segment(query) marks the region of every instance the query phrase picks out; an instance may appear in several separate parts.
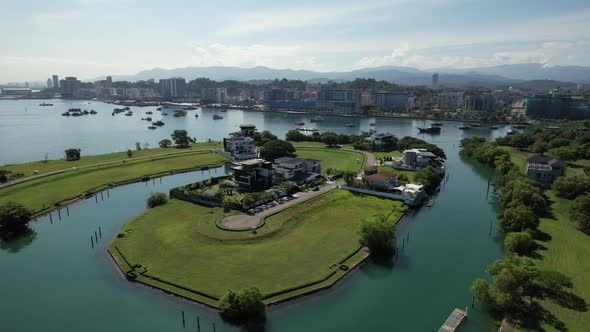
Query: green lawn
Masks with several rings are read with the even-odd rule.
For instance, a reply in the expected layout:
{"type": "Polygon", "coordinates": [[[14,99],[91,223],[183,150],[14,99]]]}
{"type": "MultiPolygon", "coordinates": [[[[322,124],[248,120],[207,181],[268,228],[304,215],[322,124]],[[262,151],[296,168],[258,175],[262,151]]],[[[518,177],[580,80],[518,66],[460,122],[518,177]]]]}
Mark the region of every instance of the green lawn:
{"type": "MultiPolygon", "coordinates": [[[[107,154],[85,156],[82,150],[81,159],[76,161],[66,161],[65,159],[42,161],[38,161],[20,164],[9,165],[0,167],[0,170],[5,170],[13,172],[22,172],[26,176],[34,175],[33,171],[36,170],[41,174],[52,171],[93,164],[119,160],[128,159],[127,152],[119,152],[107,154]]],[[[209,143],[194,143],[190,149],[161,148],[145,149],[133,152],[133,158],[166,153],[185,153],[194,150],[200,150],[222,148],[222,142],[213,142],[209,143]]]]}
{"type": "MultiPolygon", "coordinates": [[[[346,258],[359,248],[358,233],[359,223],[363,217],[391,212],[393,217],[400,215],[404,208],[403,203],[371,197],[358,196],[342,190],[333,190],[306,202],[296,205],[267,218],[266,222],[257,235],[246,232],[231,232],[236,238],[226,241],[203,235],[197,230],[201,227],[212,229],[216,220],[223,216],[222,208],[209,208],[177,200],[170,200],[168,204],[147,211],[124,226],[120,232],[128,232],[129,236],[114,239],[109,252],[115,252],[115,245],[132,264],[147,264],[149,275],[219,298],[229,289],[236,290],[243,287],[257,286],[265,296],[274,292],[320,280],[328,276],[335,270],[328,267],[346,258]]],[[[202,299],[195,295],[173,286],[157,283],[167,289],[193,298],[202,299]]],[[[115,255],[124,270],[127,266],[115,255]]],[[[356,255],[350,259],[358,261],[360,256],[356,255]]],[[[150,282],[148,278],[141,277],[141,281],[150,282]]]]}
{"type": "MultiPolygon", "coordinates": [[[[580,232],[570,220],[569,211],[572,201],[556,197],[553,191],[546,191],[547,195],[553,202],[551,208],[555,219],[541,218],[540,229],[551,236],[551,240],[538,243],[548,249],[538,251],[542,258],[533,260],[539,268],[559,271],[572,278],[574,285],[573,292],[590,304],[590,236],[580,232]]],[[[590,311],[582,312],[566,309],[550,302],[543,302],[543,306],[565,324],[570,331],[587,331],[590,324],[590,311]]],[[[552,326],[543,326],[547,331],[558,331],[552,326]]]]}
{"type": "Polygon", "coordinates": [[[143,176],[194,167],[209,165],[216,165],[226,162],[226,158],[216,153],[206,152],[195,152],[188,154],[157,157],[125,162],[74,170],[32,180],[6,187],[0,189],[0,205],[8,201],[14,201],[19,202],[36,211],[41,211],[60,201],[73,198],[102,185],[139,178],[143,176]]]}
{"type": "Polygon", "coordinates": [[[403,155],[404,154],[400,151],[393,151],[389,152],[375,152],[373,153],[377,162],[380,158],[387,157],[402,157],[403,155]]]}
{"type": "Polygon", "coordinates": [[[297,156],[303,158],[311,158],[321,160],[321,167],[323,171],[329,168],[359,172],[364,165],[365,158],[364,153],[338,149],[316,148],[298,148],[296,151],[297,156]]]}
{"type": "MultiPolygon", "coordinates": [[[[327,145],[321,142],[308,142],[306,141],[302,142],[298,142],[290,141],[288,142],[292,143],[295,148],[300,147],[318,147],[322,148],[327,147],[327,145]]],[[[342,144],[341,147],[349,149],[353,149],[353,144],[342,144]]]]}

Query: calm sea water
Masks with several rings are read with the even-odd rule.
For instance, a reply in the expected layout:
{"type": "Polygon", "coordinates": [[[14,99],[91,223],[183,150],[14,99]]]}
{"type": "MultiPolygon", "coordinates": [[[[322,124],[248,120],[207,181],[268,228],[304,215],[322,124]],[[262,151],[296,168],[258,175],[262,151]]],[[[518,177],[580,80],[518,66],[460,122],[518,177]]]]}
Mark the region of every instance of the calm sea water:
{"type": "MultiPolygon", "coordinates": [[[[432,331],[438,329],[455,307],[463,308],[471,304],[470,284],[474,278],[484,277],[486,266],[502,256],[501,238],[495,230],[498,205],[493,197],[486,198],[486,187],[490,169],[459,157],[458,143],[465,133],[456,128],[457,123],[444,122],[442,135],[423,137],[444,147],[448,157],[447,164],[449,180],[438,195],[432,208],[424,208],[403,220],[398,229],[399,244],[409,234],[409,242],[396,264],[384,266],[368,263],[330,290],[269,309],[266,331],[432,331]],[[493,236],[488,236],[490,221],[494,226],[493,236]]],[[[2,325],[7,331],[165,331],[182,330],[181,310],[186,313],[187,329],[195,330],[196,316],[200,318],[202,331],[211,331],[215,321],[217,331],[231,331],[240,329],[223,323],[216,311],[125,281],[106,254],[106,247],[122,225],[143,211],[146,197],[153,191],[168,191],[171,187],[225,173],[223,168],[209,171],[188,173],[164,178],[162,182],[135,184],[114,189],[97,204],[92,198],[70,206],[70,217],[62,212],[61,220],[54,214],[52,223],[47,216],[32,224],[33,234],[0,247],[0,282],[3,298],[0,302],[2,325]],[[91,249],[90,238],[101,226],[102,236],[97,248],[91,249]]],[[[223,113],[224,120],[212,120],[215,110],[190,111],[186,118],[165,118],[166,127],[150,132],[139,118],[148,108],[136,109],[133,117],[111,116],[112,105],[97,103],[82,108],[99,110],[99,115],[76,118],[61,118],[60,113],[70,107],[80,107],[80,103],[54,101],[55,106],[46,108],[34,106],[42,101],[0,101],[0,157],[8,163],[41,159],[46,151],[53,157],[60,157],[66,147],[79,146],[88,154],[116,151],[133,146],[135,141],[155,143],[169,134],[173,129],[184,128],[199,139],[218,139],[235,130],[240,123],[254,123],[261,130],[267,129],[282,135],[298,121],[308,122],[309,117],[301,115],[231,111],[223,113]],[[190,115],[195,112],[199,114],[198,120],[190,115]]],[[[351,133],[369,129],[370,119],[327,117],[325,122],[314,124],[320,129],[351,133]],[[356,128],[345,128],[344,123],[356,123],[356,128]]],[[[378,130],[391,132],[399,136],[417,135],[417,128],[424,123],[418,120],[376,119],[378,130]]],[[[460,331],[492,331],[491,318],[477,307],[469,310],[469,318],[460,331]]],[[[490,138],[503,134],[505,129],[493,131],[481,128],[469,132],[490,138]]]]}

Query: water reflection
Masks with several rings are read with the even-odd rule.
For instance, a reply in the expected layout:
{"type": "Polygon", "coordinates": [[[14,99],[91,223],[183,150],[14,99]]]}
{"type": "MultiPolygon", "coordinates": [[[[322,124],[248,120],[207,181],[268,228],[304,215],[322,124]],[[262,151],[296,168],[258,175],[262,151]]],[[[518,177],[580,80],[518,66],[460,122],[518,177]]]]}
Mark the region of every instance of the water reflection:
{"type": "Polygon", "coordinates": [[[0,239],[0,249],[12,254],[16,254],[33,243],[33,241],[37,239],[37,232],[29,227],[25,233],[15,238],[8,240],[4,240],[0,239]]]}

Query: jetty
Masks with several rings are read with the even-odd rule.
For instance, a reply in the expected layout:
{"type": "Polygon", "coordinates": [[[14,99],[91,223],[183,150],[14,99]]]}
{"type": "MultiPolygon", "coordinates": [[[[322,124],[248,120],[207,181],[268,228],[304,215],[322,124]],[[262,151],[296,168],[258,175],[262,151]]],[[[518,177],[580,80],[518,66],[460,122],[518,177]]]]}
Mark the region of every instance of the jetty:
{"type": "Polygon", "coordinates": [[[439,329],[438,332],[451,332],[456,331],[456,330],[464,319],[467,318],[467,307],[465,311],[461,310],[462,309],[455,308],[453,311],[444,323],[439,329]]]}

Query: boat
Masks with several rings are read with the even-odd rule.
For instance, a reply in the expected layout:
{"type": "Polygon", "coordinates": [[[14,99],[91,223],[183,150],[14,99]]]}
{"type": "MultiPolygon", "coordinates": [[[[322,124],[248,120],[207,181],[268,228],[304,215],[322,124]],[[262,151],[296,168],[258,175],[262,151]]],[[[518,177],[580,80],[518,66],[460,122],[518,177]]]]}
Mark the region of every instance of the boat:
{"type": "Polygon", "coordinates": [[[151,111],[147,111],[148,112],[144,113],[150,115],[154,113],[151,111]]]}
{"type": "Polygon", "coordinates": [[[89,111],[85,110],[82,112],[84,115],[88,115],[89,113],[89,111]]]}
{"type": "Polygon", "coordinates": [[[481,124],[479,123],[475,123],[471,124],[471,127],[481,127],[481,124]]]}
{"type": "Polygon", "coordinates": [[[39,106],[53,106],[53,104],[49,103],[43,103],[39,104],[39,106]]]}
{"type": "Polygon", "coordinates": [[[526,125],[524,124],[513,124],[512,127],[517,129],[521,129],[526,128],[526,125]]]}
{"type": "Polygon", "coordinates": [[[306,124],[303,122],[295,122],[296,125],[301,126],[306,124]]]}
{"type": "Polygon", "coordinates": [[[432,126],[431,127],[423,128],[418,128],[418,129],[420,133],[437,134],[441,133],[441,129],[440,127],[432,126]]]}
{"type": "Polygon", "coordinates": [[[195,110],[198,108],[194,106],[188,106],[184,108],[186,109],[184,110],[195,110]]]}
{"type": "Polygon", "coordinates": [[[157,126],[163,126],[165,123],[163,121],[159,120],[155,122],[152,122],[152,125],[157,126]]]}
{"type": "Polygon", "coordinates": [[[493,125],[489,127],[491,128],[489,129],[499,129],[499,126],[495,125],[493,125]]]}
{"type": "Polygon", "coordinates": [[[214,120],[223,119],[223,116],[217,115],[219,114],[214,114],[213,117],[214,120]]]}
{"type": "Polygon", "coordinates": [[[128,106],[123,109],[129,111],[130,110],[130,106],[129,108],[128,106]]]}
{"type": "Polygon", "coordinates": [[[432,207],[434,204],[434,202],[431,198],[426,204],[427,207],[432,207]]]}
{"type": "Polygon", "coordinates": [[[507,135],[512,135],[517,133],[515,130],[511,129],[510,128],[507,132],[507,135]]]}
{"type": "Polygon", "coordinates": [[[145,117],[147,118],[143,118],[140,120],[151,121],[152,121],[152,118],[150,117],[145,117]]]}
{"type": "Polygon", "coordinates": [[[186,116],[187,112],[183,111],[175,111],[173,115],[175,117],[181,117],[186,116]]]}
{"type": "Polygon", "coordinates": [[[457,127],[462,130],[466,130],[471,129],[471,126],[469,125],[464,125],[457,127]]]}
{"type": "Polygon", "coordinates": [[[92,110],[88,113],[94,115],[98,114],[98,112],[94,110],[92,110]]]}
{"type": "Polygon", "coordinates": [[[434,122],[430,124],[432,125],[431,126],[439,127],[443,125],[442,123],[438,122],[434,122]]]}
{"type": "Polygon", "coordinates": [[[65,112],[60,115],[64,116],[70,116],[70,113],[69,112],[65,112]]]}
{"type": "Polygon", "coordinates": [[[124,112],[125,110],[126,109],[119,108],[115,108],[113,111],[113,113],[117,114],[120,113],[124,112]]]}
{"type": "Polygon", "coordinates": [[[317,116],[312,118],[311,117],[310,122],[319,122],[323,121],[323,118],[319,116],[317,116]]]}
{"type": "Polygon", "coordinates": [[[133,114],[133,112],[131,111],[129,111],[125,113],[125,116],[132,116],[133,114]]]}
{"type": "Polygon", "coordinates": [[[162,107],[157,107],[156,109],[157,111],[161,111],[162,107]]]}
{"type": "Polygon", "coordinates": [[[195,118],[198,118],[200,116],[197,114],[195,114],[195,118]]]}
{"type": "Polygon", "coordinates": [[[227,109],[222,109],[219,111],[223,112],[227,112],[227,109]]]}
{"type": "Polygon", "coordinates": [[[346,127],[355,127],[355,125],[350,123],[343,125],[346,127]]]}
{"type": "Polygon", "coordinates": [[[377,125],[373,122],[369,123],[369,126],[373,126],[377,125]]]}
{"type": "Polygon", "coordinates": [[[148,129],[155,129],[158,127],[154,126],[148,126],[148,129]]]}
{"type": "Polygon", "coordinates": [[[162,113],[162,115],[167,116],[168,114],[169,113],[164,113],[166,112],[162,113]]]}

